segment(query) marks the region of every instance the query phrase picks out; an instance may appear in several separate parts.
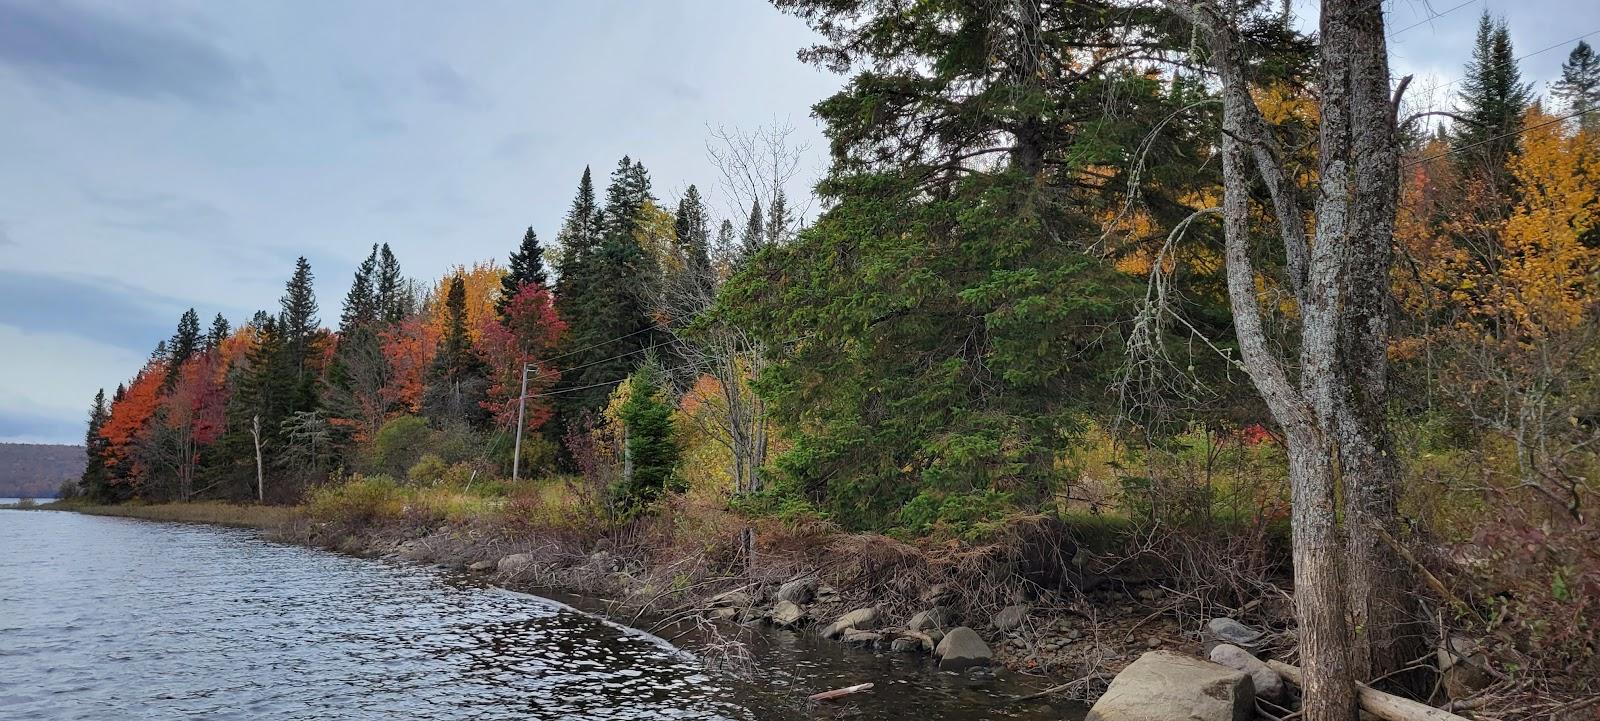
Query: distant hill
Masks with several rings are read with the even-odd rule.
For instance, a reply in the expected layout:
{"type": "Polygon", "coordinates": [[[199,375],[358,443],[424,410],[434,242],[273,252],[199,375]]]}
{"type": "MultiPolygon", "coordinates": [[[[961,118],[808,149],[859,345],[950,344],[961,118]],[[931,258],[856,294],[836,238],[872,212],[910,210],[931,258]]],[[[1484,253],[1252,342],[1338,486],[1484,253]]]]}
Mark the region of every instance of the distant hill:
{"type": "Polygon", "coordinates": [[[54,497],[63,480],[81,477],[85,464],[85,447],[76,445],[55,445],[0,443],[0,497],[54,497]]]}

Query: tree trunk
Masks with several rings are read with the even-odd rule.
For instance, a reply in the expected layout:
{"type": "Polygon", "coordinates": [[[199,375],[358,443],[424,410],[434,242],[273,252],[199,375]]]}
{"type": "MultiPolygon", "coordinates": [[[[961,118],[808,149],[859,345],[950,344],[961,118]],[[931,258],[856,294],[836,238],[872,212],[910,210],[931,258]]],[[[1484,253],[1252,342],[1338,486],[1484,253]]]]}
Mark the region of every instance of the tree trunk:
{"type": "Polygon", "coordinates": [[[254,445],[258,493],[258,502],[264,503],[264,478],[262,456],[260,416],[252,416],[252,434],[254,445]]]}

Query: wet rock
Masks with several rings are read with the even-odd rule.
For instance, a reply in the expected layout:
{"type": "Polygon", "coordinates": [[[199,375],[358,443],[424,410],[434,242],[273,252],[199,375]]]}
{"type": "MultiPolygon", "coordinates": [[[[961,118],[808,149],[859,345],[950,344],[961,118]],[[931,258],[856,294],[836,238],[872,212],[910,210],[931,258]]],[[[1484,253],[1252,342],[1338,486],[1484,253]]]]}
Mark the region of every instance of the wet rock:
{"type": "Polygon", "coordinates": [[[854,610],[842,616],[821,630],[820,635],[830,639],[838,638],[846,631],[856,629],[869,629],[877,626],[881,613],[877,607],[867,607],[854,610]]]}
{"type": "Polygon", "coordinates": [[[1252,654],[1237,646],[1229,644],[1221,644],[1210,650],[1209,657],[1212,662],[1243,672],[1250,675],[1256,696],[1275,702],[1281,702],[1286,698],[1286,691],[1284,682],[1280,675],[1252,654]]]}
{"type": "Polygon", "coordinates": [[[940,670],[952,671],[961,670],[976,666],[988,666],[992,661],[993,654],[987,644],[970,628],[962,626],[950,630],[936,646],[935,653],[939,659],[940,670]]]}
{"type": "Polygon", "coordinates": [[[899,640],[909,640],[915,643],[915,649],[928,653],[934,652],[939,640],[925,632],[913,630],[900,631],[899,640]]]}
{"type": "Polygon", "coordinates": [[[806,615],[805,610],[797,604],[787,600],[779,600],[770,614],[770,619],[773,624],[782,627],[790,628],[798,626],[804,622],[806,615]]]}
{"type": "Polygon", "coordinates": [[[895,652],[906,653],[913,653],[923,650],[923,646],[920,640],[907,636],[902,636],[894,639],[891,643],[891,650],[895,652]]]}
{"type": "Polygon", "coordinates": [[[815,595],[817,586],[817,580],[811,576],[791,580],[781,585],[776,595],[779,600],[798,605],[809,603],[815,595]]]}
{"type": "Polygon", "coordinates": [[[880,633],[873,631],[852,628],[844,630],[839,639],[844,643],[854,645],[874,645],[880,642],[883,637],[880,633]]]}
{"type": "Polygon", "coordinates": [[[485,572],[496,568],[498,562],[491,560],[481,560],[468,565],[468,570],[476,572],[485,572]]]}
{"type": "Polygon", "coordinates": [[[1027,605],[1019,604],[1008,606],[995,616],[992,622],[994,628],[1001,631],[1009,631],[1020,627],[1027,618],[1030,610],[1027,605]]]}
{"type": "Polygon", "coordinates": [[[520,573],[532,566],[534,560],[531,554],[520,553],[506,556],[500,559],[496,564],[496,568],[499,573],[510,575],[520,573]]]}
{"type": "Polygon", "coordinates": [[[932,628],[942,629],[951,626],[953,621],[953,612],[948,606],[937,605],[929,609],[916,613],[911,618],[907,625],[912,630],[920,631],[932,628]]]}
{"type": "Polygon", "coordinates": [[[1218,642],[1230,644],[1247,649],[1253,649],[1259,645],[1263,638],[1263,632],[1245,625],[1229,618],[1213,618],[1207,623],[1206,634],[1209,638],[1218,642]]]}
{"type": "Polygon", "coordinates": [[[1178,718],[1187,721],[1247,721],[1253,716],[1254,692],[1251,677],[1247,674],[1215,663],[1168,651],[1152,651],[1144,654],[1115,677],[1107,691],[1089,711],[1085,721],[1171,721],[1178,718]]]}

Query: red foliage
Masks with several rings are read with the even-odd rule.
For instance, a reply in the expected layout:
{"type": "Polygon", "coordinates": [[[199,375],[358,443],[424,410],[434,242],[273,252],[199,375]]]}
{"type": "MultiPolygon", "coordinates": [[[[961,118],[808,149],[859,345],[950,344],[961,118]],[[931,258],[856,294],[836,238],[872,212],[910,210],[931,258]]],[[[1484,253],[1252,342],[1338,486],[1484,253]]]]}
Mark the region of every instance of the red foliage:
{"type": "Polygon", "coordinates": [[[489,317],[481,323],[477,352],[489,370],[490,387],[483,407],[491,412],[499,425],[514,426],[521,386],[520,369],[527,363],[536,367],[529,375],[525,430],[537,430],[549,419],[553,411],[549,403],[532,397],[552,387],[561,375],[558,369],[543,361],[555,347],[567,327],[555,311],[552,294],[540,284],[523,284],[504,310],[504,320],[489,317]]]}
{"type": "Polygon", "coordinates": [[[220,353],[213,351],[194,355],[180,370],[177,381],[165,400],[167,425],[175,429],[189,429],[196,446],[209,445],[224,432],[225,414],[228,390],[218,369],[223,365],[220,353]]]}
{"type": "Polygon", "coordinates": [[[133,482],[143,475],[144,470],[140,465],[136,449],[147,433],[150,421],[158,409],[161,402],[160,391],[166,372],[165,364],[153,362],[143,369],[127,388],[121,400],[113,403],[107,420],[101,428],[100,433],[107,443],[106,458],[113,468],[120,468],[123,472],[120,477],[111,479],[113,483],[133,482]]]}
{"type": "Polygon", "coordinates": [[[384,390],[385,400],[401,405],[409,414],[420,411],[422,394],[427,372],[438,344],[438,335],[433,326],[420,316],[413,316],[382,332],[381,337],[383,353],[389,367],[391,380],[384,390]]]}

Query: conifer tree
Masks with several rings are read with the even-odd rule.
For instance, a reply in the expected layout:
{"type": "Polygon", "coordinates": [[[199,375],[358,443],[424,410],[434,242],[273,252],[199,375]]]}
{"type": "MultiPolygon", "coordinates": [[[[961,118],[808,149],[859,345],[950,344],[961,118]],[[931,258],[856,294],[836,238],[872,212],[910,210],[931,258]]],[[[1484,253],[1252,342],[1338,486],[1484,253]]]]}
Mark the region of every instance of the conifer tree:
{"type": "Polygon", "coordinates": [[[524,285],[531,284],[547,287],[548,282],[543,257],[543,249],[531,225],[526,230],[518,249],[509,255],[509,270],[502,278],[500,295],[496,302],[496,311],[503,319],[506,308],[518,294],[524,285]]]}
{"type": "Polygon", "coordinates": [[[402,321],[411,311],[411,298],[407,292],[399,264],[388,243],[383,243],[379,249],[375,285],[375,300],[381,320],[386,324],[393,325],[402,321]]]}
{"type": "Polygon", "coordinates": [[[378,247],[375,243],[369,255],[356,269],[351,287],[344,300],[339,330],[342,336],[347,334],[357,327],[367,325],[378,320],[380,314],[379,299],[375,284],[380,252],[378,247]]]}
{"type": "Polygon", "coordinates": [[[288,400],[289,412],[311,410],[316,406],[317,356],[317,340],[321,331],[317,315],[318,307],[313,288],[314,275],[304,256],[297,259],[295,271],[286,285],[285,295],[280,299],[280,313],[276,328],[281,336],[285,370],[291,380],[292,395],[288,400]]]}
{"type": "Polygon", "coordinates": [[[1600,60],[1586,41],[1580,40],[1563,65],[1561,79],[1552,84],[1551,95],[1562,102],[1566,113],[1584,113],[1576,118],[1576,124],[1581,130],[1592,133],[1600,131],[1600,60]]]}
{"type": "Polygon", "coordinates": [[[713,262],[719,274],[726,275],[734,264],[739,253],[735,228],[731,220],[725,219],[720,223],[713,245],[711,253],[713,262]]]}
{"type": "Polygon", "coordinates": [[[664,374],[652,357],[628,378],[627,397],[618,413],[626,432],[623,485],[626,507],[629,512],[639,511],[672,487],[681,451],[673,434],[672,409],[664,385],[664,374]]]}
{"type": "Polygon", "coordinates": [[[205,349],[209,351],[218,349],[231,333],[230,324],[222,314],[218,313],[214,317],[205,339],[205,349]]]}
{"type": "Polygon", "coordinates": [[[765,241],[767,245],[776,245],[782,243],[787,237],[791,221],[786,203],[786,198],[782,190],[778,188],[767,210],[765,220],[765,241]]]}
{"type": "Polygon", "coordinates": [[[1509,178],[1505,170],[1506,159],[1517,147],[1517,135],[1523,114],[1531,100],[1530,86],[1522,82],[1507,26],[1503,20],[1495,20],[1485,12],[1480,19],[1473,54],[1462,83],[1460,121],[1455,124],[1452,140],[1459,163],[1470,172],[1483,173],[1495,181],[1498,188],[1509,188],[1509,178]]]}
{"type": "Polygon", "coordinates": [[[753,200],[741,240],[741,250],[743,257],[747,259],[755,254],[765,245],[767,237],[764,223],[763,214],[759,199],[753,200]]]}
{"type": "Polygon", "coordinates": [[[710,217],[696,186],[690,185],[679,203],[675,217],[675,235],[678,246],[678,252],[685,258],[685,268],[696,278],[708,277],[710,267],[709,251],[710,241],[710,217]]]}
{"type": "Polygon", "coordinates": [[[198,316],[194,308],[190,308],[182,314],[175,333],[167,345],[168,366],[162,389],[170,391],[179,376],[182,367],[201,347],[201,337],[198,316]]]}
{"type": "Polygon", "coordinates": [[[107,496],[108,471],[105,458],[106,440],[101,434],[101,430],[108,416],[107,398],[102,387],[94,397],[85,438],[86,466],[80,480],[80,487],[85,495],[95,500],[105,500],[107,496]]]}
{"type": "Polygon", "coordinates": [[[598,217],[599,213],[589,167],[585,167],[576,193],[557,238],[560,250],[558,267],[559,273],[555,289],[558,313],[569,323],[574,322],[585,304],[585,296],[593,280],[589,271],[599,244],[598,217]]]}
{"type": "Polygon", "coordinates": [[[489,417],[482,406],[487,385],[487,378],[481,361],[474,352],[466,321],[466,292],[464,279],[458,275],[453,277],[446,295],[447,324],[431,367],[424,395],[424,412],[439,424],[464,423],[474,426],[481,425],[489,417]]]}

